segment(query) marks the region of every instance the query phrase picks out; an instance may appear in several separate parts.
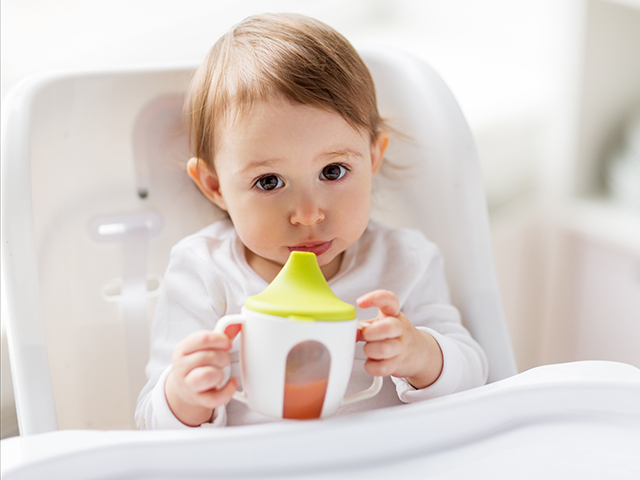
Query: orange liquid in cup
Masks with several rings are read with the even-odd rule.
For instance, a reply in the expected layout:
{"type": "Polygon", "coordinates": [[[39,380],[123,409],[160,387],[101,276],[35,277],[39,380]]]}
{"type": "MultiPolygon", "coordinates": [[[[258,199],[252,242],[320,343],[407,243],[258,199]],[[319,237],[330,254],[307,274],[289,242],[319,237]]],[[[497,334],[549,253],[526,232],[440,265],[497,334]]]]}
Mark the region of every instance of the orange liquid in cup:
{"type": "Polygon", "coordinates": [[[319,418],[321,414],[327,387],[328,379],[324,379],[306,383],[285,383],[283,417],[287,419],[312,419],[319,418]]]}

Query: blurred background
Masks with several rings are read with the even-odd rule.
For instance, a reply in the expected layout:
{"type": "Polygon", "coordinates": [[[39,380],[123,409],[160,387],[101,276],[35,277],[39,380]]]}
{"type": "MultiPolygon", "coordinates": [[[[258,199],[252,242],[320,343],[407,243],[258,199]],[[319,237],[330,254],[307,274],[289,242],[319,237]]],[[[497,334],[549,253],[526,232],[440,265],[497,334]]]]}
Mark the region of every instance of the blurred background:
{"type": "MultiPolygon", "coordinates": [[[[479,150],[486,189],[497,269],[507,320],[520,371],[548,363],[590,359],[613,360],[640,365],[640,0],[266,0],[2,0],[2,99],[22,79],[34,73],[55,69],[99,69],[132,65],[197,64],[221,34],[248,15],[265,12],[293,11],[310,15],[333,26],[355,44],[384,44],[407,50],[429,62],[448,83],[469,122],[479,150]]],[[[17,434],[4,327],[2,331],[2,437],[17,434]]]]}

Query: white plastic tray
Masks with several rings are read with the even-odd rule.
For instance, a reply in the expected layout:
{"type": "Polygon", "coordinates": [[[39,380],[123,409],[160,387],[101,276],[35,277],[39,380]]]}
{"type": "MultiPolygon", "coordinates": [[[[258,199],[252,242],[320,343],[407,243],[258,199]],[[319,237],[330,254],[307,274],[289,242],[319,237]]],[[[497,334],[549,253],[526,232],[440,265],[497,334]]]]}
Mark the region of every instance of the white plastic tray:
{"type": "Polygon", "coordinates": [[[181,431],[61,431],[2,440],[2,479],[109,479],[140,478],[173,479],[205,478],[228,479],[243,478],[365,479],[412,478],[464,479],[594,478],[639,479],[640,473],[640,370],[630,365],[612,362],[590,361],[540,367],[477,389],[425,402],[319,421],[291,422],[222,429],[197,429],[181,431]]]}

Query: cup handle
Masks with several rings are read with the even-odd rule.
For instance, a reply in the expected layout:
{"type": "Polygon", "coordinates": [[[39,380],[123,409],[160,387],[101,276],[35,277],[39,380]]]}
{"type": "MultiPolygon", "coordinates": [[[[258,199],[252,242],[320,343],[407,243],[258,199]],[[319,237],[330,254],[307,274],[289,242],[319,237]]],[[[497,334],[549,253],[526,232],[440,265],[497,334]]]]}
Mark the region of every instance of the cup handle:
{"type": "Polygon", "coordinates": [[[371,385],[368,389],[352,394],[348,396],[343,399],[341,405],[346,405],[370,398],[378,394],[382,387],[383,383],[383,378],[378,376],[374,377],[371,385]]]}
{"type": "MultiPolygon", "coordinates": [[[[220,333],[224,333],[227,327],[231,325],[244,325],[245,317],[241,314],[236,314],[234,315],[228,315],[224,316],[218,320],[215,326],[214,331],[220,333]]],[[[246,404],[248,403],[248,399],[245,391],[237,391],[233,394],[232,398],[236,400],[246,404]]],[[[227,377],[223,383],[219,388],[222,388],[228,382],[229,378],[227,377]]]]}
{"type": "MultiPolygon", "coordinates": [[[[352,394],[348,396],[343,399],[341,405],[345,405],[353,403],[370,398],[378,394],[382,387],[383,383],[382,377],[374,377],[371,385],[368,389],[352,394]]],[[[362,330],[364,326],[361,322],[358,326],[358,330],[362,330]]]]}

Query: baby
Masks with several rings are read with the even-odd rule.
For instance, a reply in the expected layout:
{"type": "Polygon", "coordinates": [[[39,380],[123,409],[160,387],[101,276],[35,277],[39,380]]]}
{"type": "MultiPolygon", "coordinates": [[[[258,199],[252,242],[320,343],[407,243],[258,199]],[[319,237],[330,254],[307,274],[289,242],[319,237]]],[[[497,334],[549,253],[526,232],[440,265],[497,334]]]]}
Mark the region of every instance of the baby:
{"type": "Polygon", "coordinates": [[[376,408],[427,399],[482,385],[487,377],[486,355],[461,324],[459,313],[450,303],[439,249],[415,230],[390,228],[369,219],[372,181],[381,166],[389,138],[377,109],[374,86],[368,69],[348,41],[328,26],[307,17],[290,14],[270,14],[248,18],[218,40],[192,80],[185,108],[190,118],[194,158],[187,163],[187,172],[207,199],[228,213],[227,217],[180,241],[173,249],[155,314],[147,384],[139,396],[136,418],[139,429],[237,425],[269,421],[230,398],[238,386],[237,329],[214,334],[215,321],[224,315],[239,313],[246,297],[261,292],[280,270],[292,251],[315,252],[323,273],[336,296],[358,306],[358,319],[368,319],[360,337],[350,387],[360,391],[371,383],[371,375],[386,377],[382,391],[375,398],[343,408],[340,412],[376,408]],[[224,384],[228,367],[232,378],[224,384]]]}

